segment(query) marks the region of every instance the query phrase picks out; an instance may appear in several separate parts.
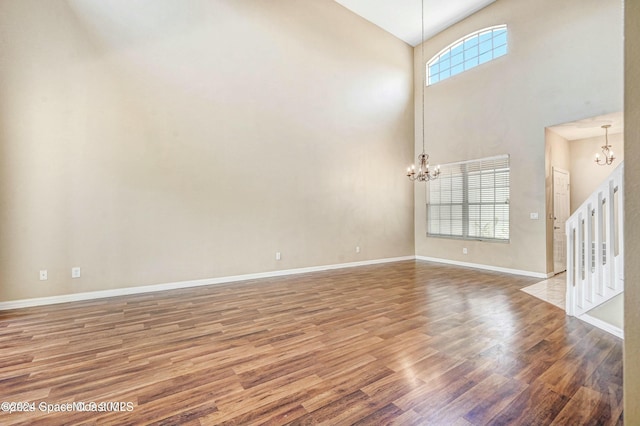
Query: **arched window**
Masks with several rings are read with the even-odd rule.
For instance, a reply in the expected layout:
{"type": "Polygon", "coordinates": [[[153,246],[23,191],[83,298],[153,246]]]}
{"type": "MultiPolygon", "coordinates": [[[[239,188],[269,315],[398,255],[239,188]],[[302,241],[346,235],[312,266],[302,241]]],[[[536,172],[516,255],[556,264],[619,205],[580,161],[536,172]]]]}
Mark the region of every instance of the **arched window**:
{"type": "Polygon", "coordinates": [[[428,74],[427,85],[431,85],[496,58],[507,54],[507,25],[500,25],[483,29],[470,34],[456,41],[444,49],[432,58],[427,64],[427,70],[428,74]]]}

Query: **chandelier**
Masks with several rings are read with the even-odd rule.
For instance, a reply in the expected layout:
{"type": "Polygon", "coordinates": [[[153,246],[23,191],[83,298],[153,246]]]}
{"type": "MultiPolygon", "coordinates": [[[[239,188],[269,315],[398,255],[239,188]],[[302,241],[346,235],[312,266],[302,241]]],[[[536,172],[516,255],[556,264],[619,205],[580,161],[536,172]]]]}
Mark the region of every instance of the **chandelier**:
{"type": "Polygon", "coordinates": [[[597,164],[602,166],[607,165],[611,165],[615,159],[614,153],[611,149],[610,150],[611,146],[608,141],[608,129],[612,126],[608,124],[600,126],[605,130],[605,145],[601,146],[604,159],[601,158],[599,153],[596,153],[595,157],[595,161],[597,164]]]}
{"type": "Polygon", "coordinates": [[[424,0],[421,0],[421,23],[422,27],[421,50],[421,67],[423,72],[422,89],[422,141],[422,153],[417,157],[419,166],[418,170],[415,169],[415,165],[411,165],[407,170],[407,177],[412,181],[425,182],[436,179],[440,173],[440,167],[436,166],[433,170],[429,170],[429,156],[425,151],[425,138],[424,107],[425,103],[424,101],[426,81],[426,70],[424,67],[424,0]]]}
{"type": "Polygon", "coordinates": [[[423,147],[423,151],[418,157],[419,168],[416,173],[415,165],[410,166],[407,171],[407,175],[411,181],[425,182],[427,181],[436,179],[440,173],[440,168],[439,164],[434,170],[429,170],[429,155],[424,152],[424,145],[423,147]]]}

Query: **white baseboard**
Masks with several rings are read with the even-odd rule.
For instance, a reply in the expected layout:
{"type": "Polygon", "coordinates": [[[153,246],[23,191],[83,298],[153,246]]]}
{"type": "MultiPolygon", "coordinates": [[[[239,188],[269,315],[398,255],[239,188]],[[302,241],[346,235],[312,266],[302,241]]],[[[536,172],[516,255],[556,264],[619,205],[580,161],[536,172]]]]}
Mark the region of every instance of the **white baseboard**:
{"type": "Polygon", "coordinates": [[[553,273],[548,274],[522,270],[506,268],[489,265],[480,264],[458,261],[447,259],[419,256],[414,257],[418,260],[440,263],[486,270],[498,272],[502,272],[516,275],[520,275],[538,278],[546,279],[553,276],[553,273]]]}
{"type": "Polygon", "coordinates": [[[354,267],[411,260],[421,260],[433,262],[514,274],[540,278],[548,278],[546,274],[465,262],[420,256],[406,256],[402,257],[387,258],[363,261],[309,267],[239,275],[159,284],[143,286],[121,288],[88,292],[77,293],[55,296],[0,302],[0,311],[14,309],[97,299],[152,292],[210,285],[216,285],[241,281],[299,274],[354,267]]]}
{"type": "Polygon", "coordinates": [[[577,317],[579,319],[590,324],[607,332],[621,339],[624,339],[624,332],[623,330],[600,319],[591,316],[587,314],[584,314],[577,317]]]}
{"type": "Polygon", "coordinates": [[[216,285],[241,281],[290,275],[370,265],[402,261],[415,260],[415,256],[400,257],[379,259],[355,262],[310,267],[240,275],[160,284],[134,287],[129,287],[97,291],[69,294],[56,296],[26,299],[4,302],[0,302],[0,311],[5,310],[72,302],[152,292],[210,285],[216,285]]]}

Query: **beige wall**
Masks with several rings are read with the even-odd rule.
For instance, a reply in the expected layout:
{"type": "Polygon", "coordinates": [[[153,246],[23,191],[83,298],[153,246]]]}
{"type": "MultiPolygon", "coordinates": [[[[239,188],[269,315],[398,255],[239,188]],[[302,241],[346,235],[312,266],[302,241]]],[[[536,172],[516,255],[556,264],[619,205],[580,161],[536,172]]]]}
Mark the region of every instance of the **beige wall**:
{"type": "Polygon", "coordinates": [[[264,2],[252,0],[181,1],[173,0],[114,1],[90,0],[3,0],[0,4],[0,151],[0,301],[269,271],[413,255],[413,187],[402,174],[413,155],[413,85],[412,48],[330,0],[264,2]],[[83,278],[71,280],[70,267],[81,266],[83,278]],[[48,269],[49,280],[38,281],[38,270],[48,269]],[[282,252],[282,261],[275,261],[275,251],[282,252]]]}
{"type": "Polygon", "coordinates": [[[625,133],[625,155],[627,159],[625,170],[625,303],[624,381],[624,422],[628,425],[640,425],[640,354],[640,293],[640,263],[637,258],[640,251],[640,169],[637,165],[640,160],[640,82],[637,76],[640,65],[640,2],[633,0],[626,0],[625,5],[625,103],[624,107],[625,133]]]}
{"type": "Polygon", "coordinates": [[[561,136],[548,129],[545,129],[545,139],[546,147],[545,156],[548,173],[550,175],[554,167],[569,171],[571,167],[571,163],[570,142],[561,136]]]}
{"type": "Polygon", "coordinates": [[[614,162],[611,166],[599,166],[594,161],[595,154],[600,153],[602,158],[601,147],[604,143],[604,134],[602,136],[585,139],[570,141],[571,166],[570,170],[571,174],[571,212],[572,214],[624,159],[624,134],[618,134],[609,135],[609,141],[616,158],[614,162]]]}
{"type": "MultiPolygon", "coordinates": [[[[426,238],[425,197],[424,191],[416,191],[415,234],[417,255],[544,273],[553,270],[546,257],[545,182],[545,127],[622,109],[622,2],[618,0],[566,0],[560,3],[552,0],[531,1],[513,0],[506,2],[500,0],[425,42],[425,61],[452,42],[474,31],[493,25],[506,23],[509,27],[509,53],[503,57],[427,88],[424,114],[426,122],[427,148],[434,164],[504,154],[511,155],[511,240],[509,244],[476,242],[430,238],[426,238]],[[531,212],[539,212],[539,220],[529,220],[531,212]],[[462,255],[463,246],[469,249],[469,255],[462,255]]],[[[414,51],[416,67],[416,101],[420,92],[420,48],[414,51]]],[[[418,101],[416,111],[418,118],[422,112],[418,101]]],[[[416,151],[421,149],[417,140],[416,151]]]]}

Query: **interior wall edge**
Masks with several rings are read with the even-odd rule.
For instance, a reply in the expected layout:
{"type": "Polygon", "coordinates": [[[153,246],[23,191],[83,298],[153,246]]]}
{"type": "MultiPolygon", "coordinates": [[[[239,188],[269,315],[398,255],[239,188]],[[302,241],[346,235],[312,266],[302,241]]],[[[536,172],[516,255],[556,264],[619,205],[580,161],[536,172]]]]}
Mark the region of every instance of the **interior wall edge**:
{"type": "Polygon", "coordinates": [[[127,287],[105,290],[68,294],[56,296],[34,298],[0,302],[0,311],[73,302],[92,300],[122,296],[203,286],[227,284],[235,282],[292,275],[363,266],[404,261],[415,260],[415,256],[404,256],[402,257],[387,258],[345,263],[281,270],[259,273],[247,274],[214,278],[166,283],[133,287],[127,287]]]}
{"type": "Polygon", "coordinates": [[[491,271],[508,273],[516,275],[520,275],[537,278],[546,279],[552,277],[554,273],[546,273],[523,270],[500,267],[491,265],[457,261],[448,259],[416,255],[415,259],[420,260],[438,263],[447,264],[491,271]]]}

